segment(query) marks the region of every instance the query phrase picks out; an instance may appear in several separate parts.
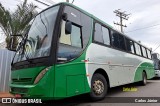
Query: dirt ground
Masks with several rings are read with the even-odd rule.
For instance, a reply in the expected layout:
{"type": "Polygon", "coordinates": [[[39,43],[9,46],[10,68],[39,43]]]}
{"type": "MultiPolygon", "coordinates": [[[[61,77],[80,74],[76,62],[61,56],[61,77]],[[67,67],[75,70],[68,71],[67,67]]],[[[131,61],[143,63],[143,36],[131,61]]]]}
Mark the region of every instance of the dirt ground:
{"type": "Polygon", "coordinates": [[[7,92],[0,92],[0,98],[5,97],[15,97],[13,95],[7,92]]]}

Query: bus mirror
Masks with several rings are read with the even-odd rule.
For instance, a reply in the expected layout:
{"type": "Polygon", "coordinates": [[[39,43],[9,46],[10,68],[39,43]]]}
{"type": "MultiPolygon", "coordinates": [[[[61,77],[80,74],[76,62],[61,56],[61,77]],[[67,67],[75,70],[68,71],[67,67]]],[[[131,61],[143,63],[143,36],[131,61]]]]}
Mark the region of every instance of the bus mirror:
{"type": "Polygon", "coordinates": [[[72,30],[72,23],[69,21],[67,21],[65,25],[65,34],[71,34],[72,30]]]}
{"type": "Polygon", "coordinates": [[[63,13],[62,18],[64,21],[67,21],[68,17],[67,13],[63,13]]]}

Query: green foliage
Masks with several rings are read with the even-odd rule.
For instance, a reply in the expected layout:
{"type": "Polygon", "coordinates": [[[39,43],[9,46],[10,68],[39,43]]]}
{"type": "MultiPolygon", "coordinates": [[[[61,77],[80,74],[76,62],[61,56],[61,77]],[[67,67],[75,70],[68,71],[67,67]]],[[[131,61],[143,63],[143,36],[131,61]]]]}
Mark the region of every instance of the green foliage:
{"type": "MultiPolygon", "coordinates": [[[[9,41],[10,35],[13,35],[22,34],[25,28],[30,21],[38,12],[35,10],[37,6],[36,7],[33,3],[27,4],[27,0],[23,0],[25,1],[21,4],[17,5],[17,7],[14,12],[12,12],[4,8],[4,7],[0,2],[0,26],[3,31],[7,37],[6,36],[7,47],[9,47],[9,41]]],[[[15,36],[13,43],[14,47],[16,47],[18,41],[15,36]]]]}

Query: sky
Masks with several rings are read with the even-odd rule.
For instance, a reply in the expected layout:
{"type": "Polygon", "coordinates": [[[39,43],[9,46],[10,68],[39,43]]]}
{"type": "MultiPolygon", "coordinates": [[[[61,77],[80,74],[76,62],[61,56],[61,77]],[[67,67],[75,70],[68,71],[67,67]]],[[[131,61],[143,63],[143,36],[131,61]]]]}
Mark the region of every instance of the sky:
{"type": "MultiPolygon", "coordinates": [[[[124,11],[126,11],[127,14],[132,14],[130,15],[129,15],[129,19],[127,21],[123,21],[123,23],[127,25],[127,28],[124,28],[124,33],[128,36],[132,38],[137,41],[141,41],[141,43],[150,48],[152,48],[153,52],[155,52],[160,53],[160,47],[158,49],[155,49],[159,46],[160,46],[160,2],[159,0],[91,0],[74,0],[74,2],[73,4],[83,9],[97,17],[104,21],[113,27],[118,30],[120,30],[120,27],[116,25],[113,24],[113,22],[119,22],[119,17],[117,17],[113,11],[119,9],[123,12],[124,11]]],[[[23,1],[24,0],[0,0],[1,3],[7,8],[13,11],[17,4],[23,1]]],[[[37,5],[39,6],[38,11],[40,11],[43,9],[47,8],[47,6],[45,6],[33,0],[28,0],[28,2],[32,2],[37,5]]],[[[54,2],[64,1],[66,0],[41,0],[50,5],[54,2]]],[[[5,38],[0,36],[0,42],[5,38]]],[[[69,1],[72,2],[72,0],[69,1]]]]}

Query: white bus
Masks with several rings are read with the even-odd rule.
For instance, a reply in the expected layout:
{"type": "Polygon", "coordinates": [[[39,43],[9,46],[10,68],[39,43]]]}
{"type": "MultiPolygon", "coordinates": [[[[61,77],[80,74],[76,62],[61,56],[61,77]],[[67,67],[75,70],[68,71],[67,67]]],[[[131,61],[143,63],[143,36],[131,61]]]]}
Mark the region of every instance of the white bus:
{"type": "Polygon", "coordinates": [[[152,59],[154,62],[155,76],[156,77],[160,77],[160,57],[158,53],[153,53],[152,55],[152,59]]]}
{"type": "Polygon", "coordinates": [[[154,71],[153,62],[151,59],[151,50],[127,36],[115,30],[110,26],[99,19],[90,14],[83,10],[71,4],[67,3],[59,3],[39,13],[35,18],[31,24],[30,28],[26,34],[27,36],[22,45],[16,55],[13,61],[10,88],[11,86],[11,93],[18,94],[23,97],[51,97],[54,99],[65,98],[86,93],[88,93],[95,100],[104,98],[109,88],[131,83],[137,82],[141,81],[144,86],[147,82],[147,79],[153,78],[155,75],[154,71]]]}

